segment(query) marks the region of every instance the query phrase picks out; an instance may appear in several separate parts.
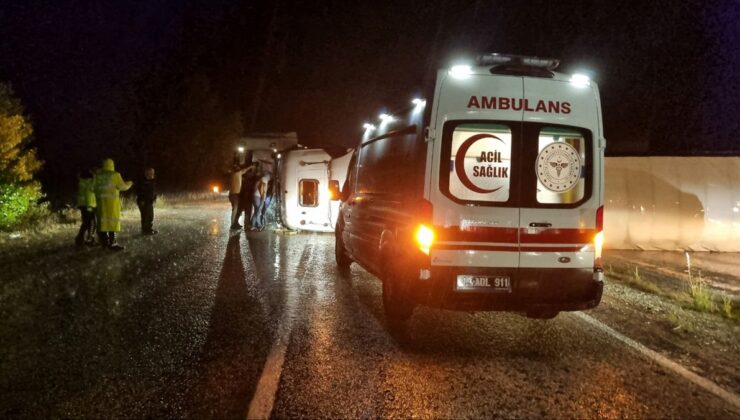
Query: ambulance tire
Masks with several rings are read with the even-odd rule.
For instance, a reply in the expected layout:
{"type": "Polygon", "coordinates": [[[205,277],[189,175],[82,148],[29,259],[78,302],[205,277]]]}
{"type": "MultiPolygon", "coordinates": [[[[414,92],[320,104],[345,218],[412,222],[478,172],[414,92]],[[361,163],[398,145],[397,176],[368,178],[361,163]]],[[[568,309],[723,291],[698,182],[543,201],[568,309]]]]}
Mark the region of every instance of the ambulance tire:
{"type": "Polygon", "coordinates": [[[390,257],[384,259],[383,276],[382,280],[383,286],[382,293],[384,312],[388,320],[392,322],[406,321],[410,318],[416,305],[408,289],[409,279],[404,276],[394,258],[390,257]]]}
{"type": "Polygon", "coordinates": [[[341,231],[337,228],[335,235],[335,257],[337,265],[340,269],[349,269],[352,262],[352,260],[347,254],[344,245],[341,231]]]}

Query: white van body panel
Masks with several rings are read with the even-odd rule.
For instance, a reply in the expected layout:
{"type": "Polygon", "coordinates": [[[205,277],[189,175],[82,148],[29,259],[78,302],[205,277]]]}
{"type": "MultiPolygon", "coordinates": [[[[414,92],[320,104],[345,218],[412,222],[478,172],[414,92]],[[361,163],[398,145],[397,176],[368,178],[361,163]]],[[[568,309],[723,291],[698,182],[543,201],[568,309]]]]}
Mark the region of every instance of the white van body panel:
{"type": "Polygon", "coordinates": [[[599,119],[598,89],[595,83],[591,82],[589,86],[575,86],[566,80],[548,79],[525,77],[523,80],[524,98],[528,100],[530,104],[536,104],[539,100],[561,102],[569,102],[571,110],[569,113],[547,113],[524,110],[523,115],[523,121],[540,122],[549,122],[555,124],[568,125],[593,129],[595,135],[600,134],[599,119]]]}
{"type": "MultiPolygon", "coordinates": [[[[469,267],[514,267],[519,257],[518,252],[464,250],[460,251],[450,250],[432,250],[432,263],[436,266],[469,267]]],[[[455,242],[462,246],[473,246],[477,243],[465,242],[455,242]]],[[[503,247],[510,245],[505,243],[498,244],[503,247]]]]}
{"type": "Polygon", "coordinates": [[[595,85],[576,79],[582,86],[570,83],[569,76],[550,72],[551,60],[493,54],[477,61],[503,62],[509,64],[477,67],[458,66],[456,71],[439,71],[432,100],[417,99],[395,113],[382,115],[379,125],[367,123],[342,196],[340,220],[336,227],[336,257],[338,266],[346,269],[354,262],[383,280],[383,308],[390,319],[407,319],[417,304],[456,310],[497,310],[523,312],[530,317],[548,319],[560,312],[590,309],[599,304],[603,291],[603,273],[593,244],[600,240],[603,148],[598,95],[595,85]]]}
{"type": "MultiPolygon", "coordinates": [[[[487,233],[467,242],[464,234],[449,240],[450,236],[443,232],[431,254],[431,265],[485,267],[537,268],[593,268],[595,252],[592,242],[595,231],[596,212],[603,201],[603,146],[598,89],[595,83],[585,86],[578,86],[569,82],[569,76],[556,73],[554,78],[493,75],[485,68],[476,68],[468,78],[453,78],[444,71],[439,71],[430,124],[430,140],[435,143],[428,153],[426,198],[433,204],[433,224],[446,230],[479,230],[487,233]],[[519,122],[571,126],[587,130],[591,136],[590,157],[587,164],[592,172],[591,193],[589,198],[574,208],[536,208],[493,206],[482,206],[455,202],[440,190],[440,165],[446,165],[442,158],[442,141],[445,122],[461,120],[519,122]],[[494,98],[502,98],[517,105],[503,110],[491,105],[494,98]],[[551,224],[549,227],[530,227],[531,223],[551,224]],[[550,109],[537,109],[542,100],[550,109]],[[503,240],[495,240],[503,232],[503,240]]],[[[522,169],[535,171],[533,162],[522,169]]]]}
{"type": "Polygon", "coordinates": [[[329,164],[331,158],[327,152],[322,149],[305,149],[286,152],[281,170],[282,190],[283,222],[289,229],[325,232],[333,232],[337,210],[333,208],[328,194],[329,164]],[[318,184],[316,206],[305,206],[300,204],[300,186],[302,180],[317,180],[318,184]]]}
{"type": "MultiPolygon", "coordinates": [[[[444,123],[453,120],[479,120],[494,119],[521,121],[523,111],[504,111],[496,113],[484,108],[466,108],[472,96],[479,96],[484,92],[494,92],[513,97],[522,97],[522,77],[492,77],[488,75],[474,75],[465,79],[454,79],[447,76],[446,72],[442,71],[438,75],[438,84],[436,90],[431,124],[434,128],[435,138],[428,159],[430,186],[428,198],[434,205],[433,225],[455,230],[460,230],[472,227],[488,227],[517,229],[519,225],[519,208],[499,208],[496,212],[492,212],[490,207],[469,206],[454,202],[440,191],[440,168],[441,140],[444,123]]],[[[518,250],[493,252],[470,250],[460,251],[432,249],[431,253],[432,265],[449,265],[491,267],[518,267],[519,262],[518,250]]],[[[477,243],[455,240],[447,241],[443,236],[438,243],[441,247],[466,244],[473,245],[477,243]]],[[[487,245],[503,247],[518,247],[517,241],[503,240],[487,245]]]]}
{"type": "Polygon", "coordinates": [[[536,268],[556,267],[561,268],[593,268],[595,255],[590,234],[576,236],[575,240],[559,240],[555,237],[548,241],[548,247],[560,249],[571,247],[578,247],[576,252],[565,252],[529,251],[525,250],[525,241],[540,242],[537,238],[540,234],[547,234],[547,230],[558,229],[579,230],[589,231],[595,229],[596,212],[602,201],[601,187],[599,183],[603,166],[603,157],[598,146],[601,135],[598,90],[595,83],[584,86],[575,86],[569,81],[531,78],[524,78],[524,98],[533,103],[542,100],[570,104],[571,112],[558,114],[525,111],[523,121],[557,124],[584,128],[591,131],[593,144],[590,163],[593,179],[593,189],[591,197],[577,208],[564,209],[546,208],[522,208],[520,215],[522,233],[526,232],[525,236],[519,237],[522,244],[522,251],[520,255],[520,266],[536,268]],[[529,227],[532,222],[551,223],[553,227],[544,229],[529,227]],[[564,263],[559,261],[564,256],[570,261],[564,263]]]}

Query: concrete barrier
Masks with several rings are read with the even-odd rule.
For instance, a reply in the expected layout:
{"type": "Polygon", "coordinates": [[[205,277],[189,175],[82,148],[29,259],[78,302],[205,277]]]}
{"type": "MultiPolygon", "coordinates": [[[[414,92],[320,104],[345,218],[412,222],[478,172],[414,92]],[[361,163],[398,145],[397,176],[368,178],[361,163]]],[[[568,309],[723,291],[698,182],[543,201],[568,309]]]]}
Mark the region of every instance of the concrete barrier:
{"type": "Polygon", "coordinates": [[[605,163],[605,247],[613,249],[677,250],[740,252],[740,157],[609,157],[605,163]]]}

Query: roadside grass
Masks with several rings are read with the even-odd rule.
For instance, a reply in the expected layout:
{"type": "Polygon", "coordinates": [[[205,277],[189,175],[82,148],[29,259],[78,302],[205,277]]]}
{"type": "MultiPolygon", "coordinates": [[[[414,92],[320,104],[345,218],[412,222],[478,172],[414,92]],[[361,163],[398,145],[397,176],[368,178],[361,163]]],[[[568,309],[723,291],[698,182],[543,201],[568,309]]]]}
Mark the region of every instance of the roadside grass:
{"type": "Polygon", "coordinates": [[[228,200],[227,196],[221,193],[215,193],[206,191],[204,192],[192,192],[170,193],[158,195],[157,201],[154,207],[161,208],[165,208],[181,204],[186,204],[194,202],[207,201],[215,201],[228,200]]]}
{"type": "Polygon", "coordinates": [[[639,267],[635,264],[634,269],[631,281],[638,289],[651,293],[656,294],[660,294],[664,292],[663,290],[659,288],[656,284],[646,279],[641,275],[639,271],[639,267]]]}
{"type": "MultiPolygon", "coordinates": [[[[80,222],[80,213],[78,209],[72,206],[68,206],[55,210],[50,209],[47,203],[43,203],[31,208],[21,221],[6,229],[0,231],[0,242],[7,237],[12,238],[29,234],[43,235],[80,222]]],[[[219,194],[210,192],[183,192],[159,194],[155,205],[155,209],[166,209],[178,205],[202,201],[217,201],[226,199],[219,194]]],[[[121,204],[122,212],[138,211],[135,195],[128,193],[121,195],[121,204]]]]}
{"type": "Polygon", "coordinates": [[[697,311],[704,312],[714,312],[717,310],[717,306],[714,301],[713,293],[707,286],[702,278],[700,271],[695,279],[689,270],[688,277],[688,292],[692,299],[692,305],[697,311]]]}
{"type": "MultiPolygon", "coordinates": [[[[206,192],[180,192],[176,193],[166,193],[158,194],[155,204],[155,209],[167,209],[179,205],[188,204],[196,202],[211,201],[227,201],[227,197],[220,193],[206,192]]],[[[131,194],[123,195],[121,199],[122,210],[138,210],[135,195],[131,194]]]]}
{"type": "Polygon", "coordinates": [[[50,210],[47,204],[45,203],[31,207],[19,222],[2,231],[9,233],[27,232],[31,231],[36,232],[43,232],[52,230],[56,227],[77,223],[80,219],[79,212],[76,208],[67,207],[54,211],[50,210]]]}
{"type": "MultiPolygon", "coordinates": [[[[700,272],[695,274],[689,269],[683,281],[687,282],[687,286],[679,289],[672,289],[661,284],[660,277],[649,270],[636,265],[629,264],[621,268],[607,263],[606,270],[608,277],[615,279],[634,289],[662,297],[674,302],[681,308],[703,313],[714,314],[735,322],[740,322],[740,317],[735,308],[735,303],[732,296],[725,292],[717,292],[711,288],[700,272]]],[[[696,328],[687,321],[688,317],[681,317],[674,313],[670,313],[667,318],[674,328],[690,332],[696,328]]]]}
{"type": "Polygon", "coordinates": [[[724,292],[721,294],[722,302],[722,312],[724,316],[728,318],[732,318],[733,316],[733,305],[732,301],[731,296],[724,292]]]}
{"type": "Polygon", "coordinates": [[[694,278],[689,265],[688,274],[689,285],[688,292],[692,299],[692,309],[702,312],[711,313],[718,313],[722,316],[731,320],[740,321],[740,317],[736,317],[733,311],[733,301],[731,296],[727,293],[723,291],[716,293],[708,286],[704,280],[700,271],[698,272],[698,276],[694,278]]]}
{"type": "MultiPolygon", "coordinates": [[[[166,209],[178,205],[187,204],[195,202],[227,200],[220,193],[206,192],[179,192],[177,193],[162,193],[157,195],[157,199],[155,203],[155,209],[166,209]]],[[[138,210],[135,194],[130,193],[121,196],[121,205],[123,211],[138,210]]]]}
{"type": "Polygon", "coordinates": [[[628,267],[628,269],[624,271],[620,271],[609,264],[607,271],[607,276],[620,280],[635,289],[645,292],[654,294],[665,297],[674,298],[673,294],[670,291],[664,290],[655,283],[649,280],[641,274],[638,266],[628,267]]]}
{"type": "Polygon", "coordinates": [[[676,309],[670,311],[667,316],[667,320],[672,326],[674,331],[683,331],[688,333],[692,333],[696,332],[696,326],[691,317],[689,317],[682,313],[684,311],[679,307],[674,308],[676,309]]]}
{"type": "Polygon", "coordinates": [[[127,195],[121,196],[121,210],[125,212],[125,211],[129,211],[137,209],[138,211],[138,207],[137,205],[135,196],[133,194],[129,194],[127,195]]]}

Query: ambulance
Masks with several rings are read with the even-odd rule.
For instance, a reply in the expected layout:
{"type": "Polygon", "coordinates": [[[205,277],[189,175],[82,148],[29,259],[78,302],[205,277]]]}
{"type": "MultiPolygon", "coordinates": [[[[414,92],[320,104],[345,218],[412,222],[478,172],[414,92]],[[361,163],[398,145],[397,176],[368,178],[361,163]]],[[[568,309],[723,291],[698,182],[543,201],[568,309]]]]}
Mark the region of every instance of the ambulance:
{"type": "Polygon", "coordinates": [[[477,57],[475,65],[458,65],[438,72],[432,100],[417,98],[396,112],[383,112],[377,121],[366,123],[363,138],[352,157],[344,186],[330,185],[342,199],[335,231],[337,265],[344,270],[354,262],[381,279],[383,303],[387,319],[407,320],[417,305],[458,310],[493,310],[518,312],[533,318],[549,319],[564,311],[586,310],[600,304],[603,286],[601,251],[603,240],[603,167],[605,143],[598,86],[586,76],[557,73],[558,60],[508,55],[490,54],[477,57]]]}

